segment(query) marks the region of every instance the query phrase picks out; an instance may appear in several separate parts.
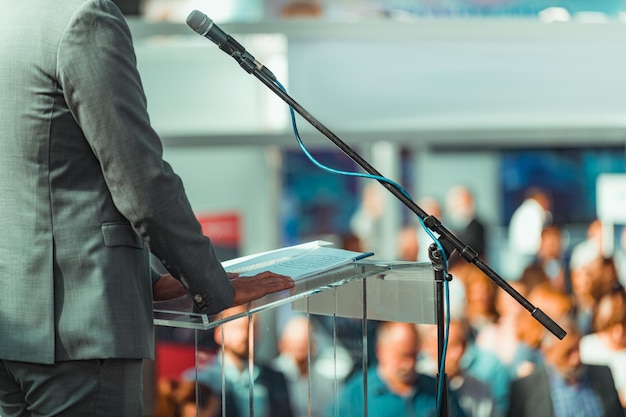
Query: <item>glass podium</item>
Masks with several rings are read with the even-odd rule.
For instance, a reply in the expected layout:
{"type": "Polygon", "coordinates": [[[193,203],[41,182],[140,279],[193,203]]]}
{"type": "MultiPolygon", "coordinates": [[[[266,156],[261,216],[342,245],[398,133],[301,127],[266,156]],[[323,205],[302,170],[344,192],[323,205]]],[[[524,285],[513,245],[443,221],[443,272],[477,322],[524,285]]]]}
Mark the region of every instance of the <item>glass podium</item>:
{"type": "Polygon", "coordinates": [[[196,314],[181,308],[181,302],[155,304],[154,322],[157,327],[157,368],[171,368],[185,356],[188,362],[171,373],[166,385],[163,380],[158,380],[154,416],[168,415],[166,409],[178,409],[170,415],[209,417],[221,416],[244,417],[265,417],[336,416],[343,383],[352,376],[361,372],[366,379],[366,370],[375,363],[374,334],[378,322],[383,321],[436,324],[436,289],[433,269],[431,263],[387,262],[368,259],[358,261],[297,281],[295,288],[266,296],[247,305],[229,309],[215,316],[196,314]],[[184,355],[171,350],[166,355],[160,345],[183,347],[184,355]],[[185,334],[184,342],[171,335],[185,334]],[[170,335],[164,339],[159,334],[170,335]]]}

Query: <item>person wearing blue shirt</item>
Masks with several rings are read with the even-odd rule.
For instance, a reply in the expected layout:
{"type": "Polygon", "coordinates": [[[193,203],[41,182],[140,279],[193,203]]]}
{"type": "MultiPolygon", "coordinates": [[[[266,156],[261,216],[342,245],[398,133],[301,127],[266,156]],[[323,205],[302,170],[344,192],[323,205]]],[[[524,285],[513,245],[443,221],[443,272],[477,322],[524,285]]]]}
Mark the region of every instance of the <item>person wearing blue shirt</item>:
{"type": "MultiPolygon", "coordinates": [[[[435,378],[416,372],[416,363],[420,345],[418,333],[415,324],[395,322],[385,322],[380,324],[377,330],[376,345],[377,364],[369,369],[365,375],[361,373],[354,376],[348,381],[339,394],[337,409],[331,410],[330,416],[353,417],[373,416],[378,417],[437,417],[437,382],[435,378]],[[364,386],[367,386],[367,415],[365,408],[364,386]]],[[[455,397],[449,393],[449,417],[465,417],[455,397]]]]}
{"type": "Polygon", "coordinates": [[[251,346],[251,338],[254,333],[255,316],[250,316],[244,306],[237,306],[226,310],[221,315],[221,319],[234,318],[215,328],[214,338],[217,344],[222,347],[221,351],[213,360],[197,370],[193,368],[183,373],[183,378],[200,383],[210,388],[214,392],[223,393],[225,417],[292,417],[292,410],[286,380],[283,374],[260,362],[255,360],[251,346]]]}

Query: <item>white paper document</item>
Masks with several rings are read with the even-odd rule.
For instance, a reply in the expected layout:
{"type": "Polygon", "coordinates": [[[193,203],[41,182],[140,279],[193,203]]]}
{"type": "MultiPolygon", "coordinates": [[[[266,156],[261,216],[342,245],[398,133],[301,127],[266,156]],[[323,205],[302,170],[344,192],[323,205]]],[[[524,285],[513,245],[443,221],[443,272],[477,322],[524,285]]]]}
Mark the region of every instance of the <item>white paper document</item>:
{"type": "Polygon", "coordinates": [[[279,274],[289,276],[295,280],[316,274],[373,255],[371,252],[362,253],[330,247],[331,243],[323,241],[315,241],[306,243],[226,261],[222,263],[226,271],[243,275],[255,275],[264,271],[269,271],[279,274]]]}

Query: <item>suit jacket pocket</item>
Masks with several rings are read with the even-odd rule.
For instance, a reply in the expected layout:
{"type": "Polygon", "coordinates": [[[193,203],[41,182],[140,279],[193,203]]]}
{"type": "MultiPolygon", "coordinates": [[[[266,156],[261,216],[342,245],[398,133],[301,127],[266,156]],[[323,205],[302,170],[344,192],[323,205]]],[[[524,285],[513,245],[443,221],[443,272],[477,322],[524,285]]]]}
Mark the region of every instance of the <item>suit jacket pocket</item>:
{"type": "Polygon", "coordinates": [[[128,223],[118,222],[110,222],[101,224],[101,228],[105,245],[109,247],[116,246],[125,246],[143,249],[144,245],[142,240],[139,236],[128,223]]]}

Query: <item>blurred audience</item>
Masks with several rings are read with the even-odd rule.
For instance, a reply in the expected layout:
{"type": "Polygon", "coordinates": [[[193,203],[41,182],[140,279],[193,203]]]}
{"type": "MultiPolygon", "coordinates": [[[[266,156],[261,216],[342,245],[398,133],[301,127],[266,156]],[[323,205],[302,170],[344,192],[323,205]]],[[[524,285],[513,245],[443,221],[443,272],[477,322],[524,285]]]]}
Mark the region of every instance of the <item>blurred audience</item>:
{"type": "Polygon", "coordinates": [[[325,411],[334,398],[335,390],[342,381],[340,373],[336,382],[333,373],[327,372],[320,367],[324,365],[318,361],[318,349],[313,336],[313,325],[307,317],[300,315],[295,315],[287,323],[282,331],[278,346],[279,354],[271,363],[272,367],[285,375],[294,417],[316,417],[325,415],[325,411]]]}
{"type": "Polygon", "coordinates": [[[363,244],[360,238],[352,232],[348,232],[340,236],[339,241],[340,248],[357,252],[365,252],[363,244]]]}
{"type": "Polygon", "coordinates": [[[571,271],[572,288],[579,330],[584,335],[592,332],[592,314],[596,304],[601,297],[612,290],[612,289],[621,286],[615,265],[612,259],[599,256],[579,266],[571,271]]]}
{"type": "MultiPolygon", "coordinates": [[[[329,410],[329,416],[334,416],[336,411],[339,417],[361,417],[365,415],[364,404],[367,400],[368,415],[380,417],[405,417],[421,415],[436,415],[437,394],[435,377],[416,372],[416,365],[420,344],[418,332],[413,323],[385,322],[379,325],[376,336],[376,350],[377,364],[367,369],[367,384],[362,373],[356,374],[347,382],[339,396],[337,410],[329,410]],[[367,390],[367,395],[364,399],[364,386],[367,390]]],[[[465,416],[453,394],[449,398],[449,409],[451,417],[465,416]]]]}
{"type": "Polygon", "coordinates": [[[292,0],[286,2],[281,11],[281,16],[285,18],[318,18],[323,16],[323,8],[318,0],[292,0]]]}
{"type": "Polygon", "coordinates": [[[562,230],[560,226],[553,224],[544,227],[541,233],[540,244],[533,264],[540,266],[547,278],[554,288],[560,291],[570,293],[571,291],[571,284],[565,263],[562,230]]]}
{"type": "MultiPolygon", "coordinates": [[[[253,407],[255,417],[292,417],[291,405],[285,377],[282,373],[274,370],[268,366],[257,361],[249,362],[253,358],[252,345],[250,335],[253,331],[254,320],[247,314],[244,305],[225,310],[220,317],[225,318],[241,315],[241,317],[228,321],[215,329],[214,337],[217,344],[223,348],[223,355],[219,355],[211,362],[199,369],[197,376],[198,382],[207,386],[215,392],[221,392],[224,386],[226,415],[230,417],[247,417],[251,415],[249,407],[253,407]],[[224,379],[225,386],[221,385],[224,379]]],[[[185,373],[186,379],[192,380],[196,377],[195,368],[185,373]]]]}
{"type": "Polygon", "coordinates": [[[526,417],[549,416],[612,417],[623,416],[623,410],[616,391],[611,371],[608,367],[599,365],[584,365],[581,361],[579,350],[580,333],[578,331],[574,320],[560,320],[556,320],[569,334],[561,341],[550,334],[542,340],[541,349],[544,359],[544,366],[537,367],[527,376],[513,381],[511,388],[511,405],[508,413],[508,417],[526,417]]]}
{"type": "MultiPolygon", "coordinates": [[[[626,292],[622,286],[626,274],[626,240],[626,226],[611,257],[602,251],[602,225],[597,219],[588,224],[585,241],[565,248],[563,229],[552,223],[550,197],[539,190],[532,190],[511,219],[509,247],[524,256],[524,267],[508,284],[569,332],[563,342],[555,338],[521,305],[476,267],[454,254],[449,258],[451,323],[446,358],[446,372],[449,379],[451,416],[486,417],[517,417],[622,416],[626,404],[626,292]],[[571,261],[564,255],[571,252],[571,261]]],[[[225,380],[224,410],[228,416],[248,416],[251,404],[257,417],[338,415],[342,417],[363,416],[363,388],[367,388],[368,414],[380,417],[435,413],[438,338],[436,326],[381,322],[337,317],[294,317],[283,327],[271,367],[259,361],[251,365],[253,340],[248,339],[255,325],[241,307],[229,310],[226,315],[242,315],[215,330],[215,342],[225,350],[199,371],[199,409],[195,408],[196,383],[184,380],[160,380],[155,417],[186,417],[186,412],[203,417],[221,416],[221,398],[213,393],[222,391],[222,366],[225,380]],[[330,370],[321,366],[331,348],[335,353],[330,370]],[[339,350],[351,357],[342,368],[339,350]],[[253,399],[249,399],[251,379],[255,383],[253,399]],[[367,361],[361,354],[367,349],[367,361]],[[319,339],[320,331],[328,337],[319,339]]],[[[444,224],[461,240],[485,256],[485,229],[476,217],[474,199],[469,189],[458,185],[447,193],[444,224]]],[[[353,231],[346,236],[341,246],[364,252],[376,241],[384,191],[377,183],[364,189],[363,204],[352,220],[353,231]]],[[[400,229],[397,260],[430,262],[427,253],[432,240],[418,224],[400,229]]],[[[435,199],[424,197],[417,205],[440,220],[443,212],[435,199]]]]}
{"type": "Polygon", "coordinates": [[[470,325],[474,333],[478,334],[484,327],[492,325],[498,318],[495,303],[497,286],[481,271],[472,265],[463,269],[463,273],[455,275],[465,284],[465,293],[466,303],[465,318],[470,325]]]}
{"type": "Polygon", "coordinates": [[[596,364],[607,365],[611,369],[622,405],[626,408],[626,292],[623,287],[619,286],[604,294],[593,307],[592,324],[593,333],[583,336],[580,345],[580,353],[582,362],[589,364],[596,364]]]}
{"type": "Polygon", "coordinates": [[[458,185],[451,188],[446,195],[445,224],[449,230],[455,234],[465,245],[469,246],[475,250],[481,258],[485,258],[486,246],[486,231],[485,226],[481,220],[477,217],[474,195],[468,187],[462,185],[458,185]]]}
{"type": "Polygon", "coordinates": [[[156,403],[153,413],[153,417],[221,417],[221,403],[220,396],[205,385],[190,381],[167,378],[161,378],[157,383],[156,403]]]}
{"type": "Polygon", "coordinates": [[[588,270],[591,275],[591,291],[593,296],[596,301],[600,299],[600,297],[618,287],[621,286],[614,261],[609,257],[599,256],[587,265],[588,270]]]}
{"type": "Polygon", "coordinates": [[[622,285],[626,286],[626,226],[622,226],[621,230],[618,235],[618,240],[614,250],[613,257],[618,273],[619,278],[622,285]]]}
{"type": "Polygon", "coordinates": [[[483,350],[472,340],[466,347],[463,355],[461,359],[461,366],[467,374],[472,376],[490,387],[490,390],[495,403],[495,408],[498,413],[504,413],[508,407],[509,395],[509,386],[511,379],[508,371],[495,354],[491,352],[483,350]]]}
{"type": "Polygon", "coordinates": [[[508,232],[508,244],[511,255],[509,262],[514,263],[512,270],[521,272],[533,259],[539,250],[541,238],[541,231],[548,225],[552,223],[551,203],[551,199],[547,192],[537,188],[531,188],[527,192],[523,201],[514,211],[510,220],[508,232]]]}
{"type": "Polygon", "coordinates": [[[592,330],[591,322],[593,309],[596,302],[593,289],[596,285],[593,281],[593,276],[588,265],[582,265],[571,270],[572,294],[574,303],[575,313],[579,331],[584,335],[590,333],[592,330]]]}
{"type": "Polygon", "coordinates": [[[586,239],[574,246],[570,258],[570,270],[576,270],[582,268],[602,255],[602,241],[603,237],[602,232],[602,224],[597,218],[588,225],[586,233],[586,239]]]}
{"type": "MultiPolygon", "coordinates": [[[[419,224],[417,227],[418,256],[416,261],[423,262],[430,262],[429,252],[429,248],[433,241],[433,240],[426,230],[419,224]]],[[[417,205],[427,214],[436,218],[441,221],[442,220],[443,210],[438,200],[433,197],[427,196],[423,196],[417,201],[417,205]]],[[[433,236],[438,237],[438,236],[435,232],[433,236]]]]}
{"type": "Polygon", "coordinates": [[[350,230],[360,240],[363,251],[372,251],[376,253],[378,241],[377,237],[381,235],[381,223],[380,221],[385,209],[385,201],[384,196],[387,191],[378,183],[371,183],[363,188],[360,204],[350,220],[350,230]]]}
{"type": "MultiPolygon", "coordinates": [[[[449,329],[447,351],[445,361],[445,367],[449,389],[456,394],[460,405],[467,417],[494,417],[503,415],[496,411],[496,405],[489,385],[472,376],[463,368],[461,360],[470,341],[470,330],[466,323],[458,320],[451,320],[449,329]]],[[[438,353],[439,343],[437,326],[427,325],[418,325],[422,341],[422,346],[418,369],[422,372],[435,376],[439,373],[438,366],[438,353]]]]}
{"type": "Polygon", "coordinates": [[[416,228],[422,226],[408,225],[400,230],[398,237],[398,260],[405,261],[411,261],[413,262],[417,261],[419,249],[418,236],[418,229],[416,228]]]}
{"type": "MultiPolygon", "coordinates": [[[[519,378],[518,372],[518,368],[523,364],[533,359],[527,355],[528,351],[520,339],[518,332],[518,325],[520,319],[523,314],[528,314],[524,308],[504,290],[498,287],[495,304],[498,317],[497,321],[490,325],[484,327],[476,337],[476,343],[479,348],[486,351],[493,352],[507,369],[511,379],[519,378]]],[[[515,281],[508,284],[524,297],[527,297],[528,292],[523,282],[515,281]]]]}
{"type": "Polygon", "coordinates": [[[537,286],[544,284],[550,284],[550,279],[544,268],[540,264],[536,263],[532,263],[526,267],[525,267],[518,281],[515,281],[522,284],[526,288],[527,293],[533,290],[537,286]]]}
{"type": "MultiPolygon", "coordinates": [[[[518,377],[525,376],[533,372],[535,368],[543,363],[543,357],[540,349],[542,341],[546,335],[547,331],[542,324],[537,321],[529,312],[520,315],[517,326],[517,332],[520,343],[516,355],[519,355],[516,360],[517,368],[512,370],[513,374],[518,377]]],[[[536,286],[533,290],[529,292],[527,299],[531,304],[540,309],[547,315],[553,319],[570,314],[573,310],[573,306],[571,297],[555,289],[548,283],[544,283],[536,286]]]]}

